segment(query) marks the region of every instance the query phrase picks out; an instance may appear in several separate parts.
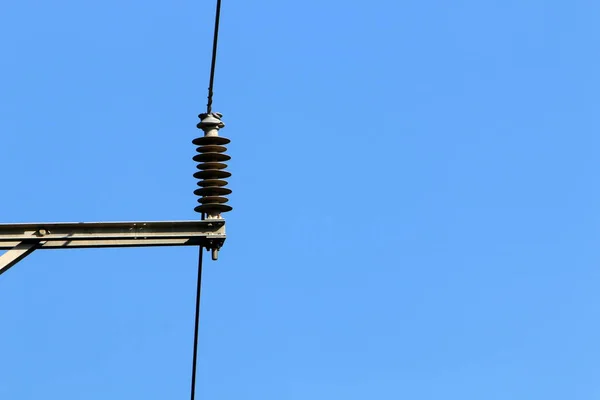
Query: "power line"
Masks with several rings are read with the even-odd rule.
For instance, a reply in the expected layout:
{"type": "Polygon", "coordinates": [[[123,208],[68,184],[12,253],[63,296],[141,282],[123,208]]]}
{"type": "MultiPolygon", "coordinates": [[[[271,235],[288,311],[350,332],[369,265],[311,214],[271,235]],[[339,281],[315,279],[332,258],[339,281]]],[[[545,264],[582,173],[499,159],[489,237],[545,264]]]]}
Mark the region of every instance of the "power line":
{"type": "Polygon", "coordinates": [[[196,301],[195,318],[194,339],[193,356],[192,367],[191,390],[191,400],[195,400],[196,375],[197,363],[198,342],[199,332],[200,304],[201,292],[202,274],[203,252],[204,248],[200,245],[199,250],[198,267],[197,284],[196,301]]]}
{"type": "Polygon", "coordinates": [[[212,110],[214,79],[215,71],[217,54],[218,42],[219,26],[220,18],[221,0],[217,0],[216,8],[213,43],[212,58],[208,94],[207,113],[211,114],[212,110]]]}
{"type": "MultiPolygon", "coordinates": [[[[200,246],[199,249],[196,299],[194,337],[191,385],[191,400],[195,400],[195,395],[197,368],[197,361],[199,330],[200,306],[202,278],[203,246],[200,246]]],[[[218,44],[219,24],[220,20],[221,0],[217,0],[214,28],[213,45],[208,93],[207,114],[212,114],[212,109],[214,81],[218,44]]],[[[202,213],[202,220],[206,216],[202,213]]]]}

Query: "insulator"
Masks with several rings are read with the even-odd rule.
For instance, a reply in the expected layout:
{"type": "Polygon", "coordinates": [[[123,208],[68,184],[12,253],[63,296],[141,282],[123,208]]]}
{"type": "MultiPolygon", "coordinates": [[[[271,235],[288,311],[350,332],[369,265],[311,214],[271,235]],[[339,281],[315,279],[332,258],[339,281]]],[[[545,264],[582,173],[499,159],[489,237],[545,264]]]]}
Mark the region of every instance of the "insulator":
{"type": "Polygon", "coordinates": [[[231,194],[232,192],[230,189],[222,187],[216,186],[210,186],[206,187],[200,188],[194,191],[194,194],[198,196],[222,196],[231,194]]]}
{"type": "Polygon", "coordinates": [[[231,158],[229,155],[221,153],[213,152],[208,152],[204,153],[198,154],[197,155],[193,157],[193,160],[197,162],[221,162],[230,160],[231,158]]]}
{"type": "Polygon", "coordinates": [[[226,203],[229,201],[226,197],[218,196],[205,196],[199,199],[198,198],[198,202],[202,204],[221,204],[226,203]]]}
{"type": "Polygon", "coordinates": [[[200,115],[201,121],[197,126],[205,132],[205,136],[194,139],[192,143],[199,147],[196,148],[197,153],[192,159],[197,162],[197,171],[193,176],[200,181],[196,184],[201,188],[195,189],[194,194],[200,197],[197,201],[201,204],[194,208],[196,212],[208,214],[208,218],[219,218],[218,214],[232,210],[231,206],[224,204],[228,202],[227,195],[231,194],[231,190],[225,187],[227,183],[226,179],[232,175],[224,169],[228,166],[223,162],[228,161],[232,158],[225,153],[227,149],[224,145],[228,144],[230,140],[222,136],[218,136],[218,130],[225,126],[220,119],[222,114],[214,113],[200,115]]]}
{"type": "Polygon", "coordinates": [[[216,170],[203,170],[205,171],[200,171],[196,172],[193,176],[198,179],[222,179],[231,177],[231,173],[227,172],[228,171],[216,170]]]}
{"type": "Polygon", "coordinates": [[[199,153],[204,153],[209,152],[222,153],[226,151],[228,149],[224,146],[218,145],[205,145],[203,146],[197,147],[196,150],[199,153]]]}
{"type": "Polygon", "coordinates": [[[230,143],[230,139],[220,136],[203,136],[205,137],[201,137],[194,139],[192,143],[199,146],[206,145],[224,145],[230,143]]]}
{"type": "Polygon", "coordinates": [[[197,185],[203,187],[212,187],[216,186],[220,187],[225,186],[227,185],[227,181],[218,179],[205,179],[198,182],[197,185]]]}
{"type": "Polygon", "coordinates": [[[223,204],[202,204],[204,205],[197,206],[194,210],[199,213],[221,213],[231,211],[233,208],[230,206],[223,204]]]}
{"type": "Polygon", "coordinates": [[[202,170],[221,170],[227,168],[227,164],[215,162],[205,162],[197,165],[197,169],[202,170]]]}

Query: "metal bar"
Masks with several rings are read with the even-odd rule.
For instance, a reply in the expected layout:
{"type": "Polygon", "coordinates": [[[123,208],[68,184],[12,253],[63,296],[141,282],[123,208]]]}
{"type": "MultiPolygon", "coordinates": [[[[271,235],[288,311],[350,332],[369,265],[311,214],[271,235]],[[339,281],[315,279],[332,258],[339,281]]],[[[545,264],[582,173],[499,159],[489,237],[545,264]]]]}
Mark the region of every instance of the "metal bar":
{"type": "MultiPolygon", "coordinates": [[[[213,245],[218,245],[222,246],[225,240],[225,236],[210,235],[205,238],[177,239],[156,239],[140,238],[128,240],[95,239],[70,241],[50,241],[40,244],[37,249],[39,250],[60,249],[68,249],[75,248],[79,249],[92,248],[107,248],[130,247],[156,247],[179,246],[198,246],[203,245],[210,248],[219,247],[213,245]]],[[[20,242],[4,242],[0,244],[0,249],[12,249],[20,242]]]]}
{"type": "Polygon", "coordinates": [[[26,240],[44,241],[37,247],[41,249],[77,248],[158,246],[191,246],[204,245],[211,248],[220,248],[225,240],[225,221],[221,219],[198,221],[154,221],[120,222],[64,223],[54,223],[0,224],[0,249],[11,249],[26,240]]]}
{"type": "Polygon", "coordinates": [[[30,242],[23,242],[19,243],[11,249],[6,252],[0,256],[0,275],[9,270],[13,266],[30,254],[35,250],[39,242],[35,241],[30,242]]]}

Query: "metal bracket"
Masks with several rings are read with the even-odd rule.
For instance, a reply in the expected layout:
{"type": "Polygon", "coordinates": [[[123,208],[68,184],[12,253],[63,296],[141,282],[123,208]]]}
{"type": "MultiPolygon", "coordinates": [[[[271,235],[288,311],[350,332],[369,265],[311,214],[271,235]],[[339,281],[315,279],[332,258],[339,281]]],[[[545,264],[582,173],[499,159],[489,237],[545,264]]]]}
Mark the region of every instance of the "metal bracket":
{"type": "Polygon", "coordinates": [[[6,271],[35,250],[81,248],[133,247],[156,246],[201,246],[213,251],[213,260],[225,241],[225,220],[221,219],[214,220],[192,221],[119,222],[65,223],[36,223],[14,224],[0,224],[0,250],[9,250],[0,257],[0,275],[6,271]]]}

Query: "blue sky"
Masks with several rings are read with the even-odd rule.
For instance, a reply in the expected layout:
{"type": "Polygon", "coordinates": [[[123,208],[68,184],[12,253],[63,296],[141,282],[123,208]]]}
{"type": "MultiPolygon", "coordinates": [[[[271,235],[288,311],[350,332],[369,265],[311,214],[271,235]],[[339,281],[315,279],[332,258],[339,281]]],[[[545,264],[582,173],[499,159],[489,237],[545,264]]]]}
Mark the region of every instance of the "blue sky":
{"type": "MultiPolygon", "coordinates": [[[[339,400],[599,399],[600,337],[599,200],[600,57],[599,3],[591,1],[432,1],[224,1],[214,109],[223,113],[229,146],[233,213],[228,213],[228,239],[218,263],[206,262],[202,308],[198,399],[339,400]]],[[[195,219],[194,145],[196,115],[205,109],[214,6],[211,1],[20,1],[1,4],[0,118],[1,222],[195,219]]],[[[196,248],[39,251],[0,277],[0,399],[184,399],[188,397],[193,325],[196,248]]]]}

